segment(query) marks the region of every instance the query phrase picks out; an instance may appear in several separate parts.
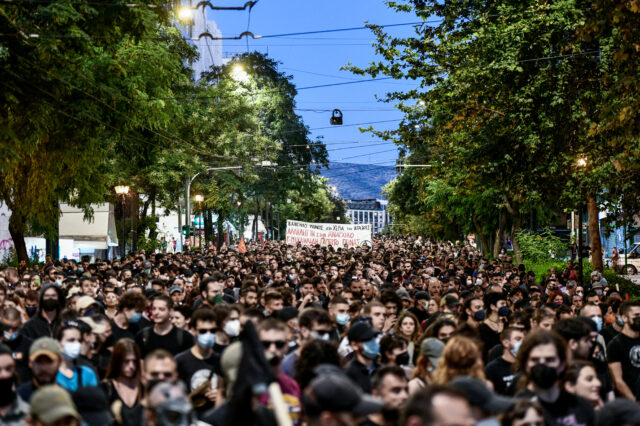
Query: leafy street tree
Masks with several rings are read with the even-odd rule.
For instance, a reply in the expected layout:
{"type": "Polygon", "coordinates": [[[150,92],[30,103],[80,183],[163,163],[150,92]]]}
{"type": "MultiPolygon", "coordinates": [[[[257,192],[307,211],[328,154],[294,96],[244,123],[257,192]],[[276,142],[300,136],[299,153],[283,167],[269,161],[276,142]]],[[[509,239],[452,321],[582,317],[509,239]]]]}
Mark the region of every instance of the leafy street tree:
{"type": "MultiPolygon", "coordinates": [[[[420,188],[434,187],[433,181],[443,181],[441,188],[452,188],[460,197],[492,200],[484,205],[488,218],[502,212],[507,215],[517,261],[521,260],[518,236],[527,216],[540,209],[583,208],[589,204],[591,239],[595,259],[599,257],[597,247],[600,238],[597,225],[599,204],[611,198],[601,182],[615,173],[612,160],[619,152],[608,152],[594,128],[600,119],[602,76],[609,63],[612,51],[602,39],[582,37],[585,24],[594,13],[587,2],[565,1],[550,3],[528,2],[495,2],[417,1],[389,2],[389,6],[398,11],[414,13],[425,22],[415,27],[415,36],[404,38],[389,37],[380,27],[370,26],[377,37],[376,48],[382,59],[366,68],[349,66],[353,72],[374,76],[384,74],[399,79],[414,79],[420,82],[420,88],[404,93],[398,92],[387,94],[387,101],[400,101],[399,107],[406,115],[396,132],[379,132],[381,137],[395,140],[409,150],[418,162],[429,162],[433,167],[412,171],[412,184],[420,188]]],[[[443,206],[419,199],[433,194],[418,191],[416,205],[430,214],[443,206]]],[[[447,214],[468,224],[473,222],[472,214],[457,216],[448,209],[447,214]]]]}

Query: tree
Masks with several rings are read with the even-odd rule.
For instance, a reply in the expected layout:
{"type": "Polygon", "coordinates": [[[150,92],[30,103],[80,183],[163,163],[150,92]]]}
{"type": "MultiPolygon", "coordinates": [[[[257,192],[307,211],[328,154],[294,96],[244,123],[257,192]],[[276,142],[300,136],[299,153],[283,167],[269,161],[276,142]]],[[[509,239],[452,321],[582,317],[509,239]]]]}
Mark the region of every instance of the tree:
{"type": "Polygon", "coordinates": [[[527,213],[541,206],[558,207],[560,200],[576,203],[576,197],[566,194],[576,187],[566,183],[576,181],[576,160],[581,154],[596,155],[598,149],[597,141],[588,131],[596,119],[599,61],[594,43],[574,36],[581,28],[588,12],[583,2],[564,1],[551,4],[534,2],[495,2],[417,1],[404,3],[388,2],[396,11],[413,12],[426,23],[416,26],[414,37],[398,38],[386,35],[381,27],[371,26],[377,38],[376,49],[383,59],[366,68],[350,67],[353,72],[374,76],[383,74],[399,79],[411,79],[420,81],[419,89],[388,94],[386,101],[400,101],[399,107],[406,117],[394,132],[379,132],[379,136],[396,140],[434,166],[419,172],[420,179],[441,180],[464,196],[488,192],[495,200],[488,212],[497,216],[500,209],[508,215],[517,262],[522,260],[517,237],[527,213]]]}
{"type": "MultiPolygon", "coordinates": [[[[1,114],[2,151],[10,154],[3,160],[0,183],[0,198],[12,211],[9,226],[19,260],[26,260],[25,232],[55,236],[60,213],[58,202],[65,202],[84,208],[87,217],[91,216],[90,203],[103,201],[114,179],[113,158],[117,148],[124,143],[137,144],[138,140],[126,139],[128,131],[136,126],[156,135],[166,130],[167,116],[162,102],[140,103],[134,100],[149,95],[144,88],[149,73],[141,75],[134,70],[133,56],[149,52],[135,51],[147,39],[155,41],[146,45],[149,49],[162,50],[172,43],[167,10],[162,3],[152,0],[133,8],[120,4],[98,3],[79,3],[68,0],[57,0],[50,2],[18,2],[4,5],[0,12],[3,18],[0,33],[13,35],[0,41],[0,64],[3,84],[1,114]]],[[[169,72],[172,65],[181,64],[183,57],[168,55],[160,68],[169,72]]],[[[157,96],[170,93],[170,87],[162,87],[151,94],[157,96]]]]}

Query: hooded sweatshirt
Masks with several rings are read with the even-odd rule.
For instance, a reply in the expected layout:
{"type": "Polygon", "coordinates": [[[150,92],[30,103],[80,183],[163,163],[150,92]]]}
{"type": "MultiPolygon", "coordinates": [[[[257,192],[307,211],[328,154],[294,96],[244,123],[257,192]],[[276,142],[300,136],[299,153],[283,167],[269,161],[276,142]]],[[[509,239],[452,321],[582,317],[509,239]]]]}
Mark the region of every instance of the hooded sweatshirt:
{"type": "Polygon", "coordinates": [[[54,337],[53,334],[59,323],[59,315],[63,307],[62,303],[65,299],[62,290],[53,284],[51,283],[47,283],[42,286],[39,297],[38,312],[21,327],[20,334],[34,340],[40,337],[54,337]],[[48,288],[54,288],[58,295],[58,306],[56,309],[56,319],[50,323],[46,317],[42,308],[43,295],[48,288]]]}

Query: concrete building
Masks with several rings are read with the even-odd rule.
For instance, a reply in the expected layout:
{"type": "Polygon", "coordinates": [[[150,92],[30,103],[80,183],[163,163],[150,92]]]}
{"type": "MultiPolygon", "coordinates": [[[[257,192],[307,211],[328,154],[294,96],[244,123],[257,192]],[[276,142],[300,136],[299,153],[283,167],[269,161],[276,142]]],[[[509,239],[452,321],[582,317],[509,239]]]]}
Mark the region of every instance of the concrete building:
{"type": "Polygon", "coordinates": [[[352,224],[372,224],[372,234],[381,233],[387,225],[391,223],[391,219],[388,210],[387,212],[388,201],[375,199],[366,199],[364,200],[346,200],[347,209],[346,214],[352,224]]]}

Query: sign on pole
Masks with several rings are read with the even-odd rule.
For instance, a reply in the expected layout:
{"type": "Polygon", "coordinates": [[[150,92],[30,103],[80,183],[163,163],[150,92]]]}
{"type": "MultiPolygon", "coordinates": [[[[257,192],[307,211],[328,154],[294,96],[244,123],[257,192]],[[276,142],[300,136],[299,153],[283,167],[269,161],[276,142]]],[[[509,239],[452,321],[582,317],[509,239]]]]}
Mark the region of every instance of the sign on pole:
{"type": "Polygon", "coordinates": [[[371,224],[358,224],[360,225],[346,224],[312,223],[288,220],[286,232],[286,244],[295,245],[299,243],[303,245],[315,245],[341,247],[357,247],[366,244],[371,244],[371,224]]]}

